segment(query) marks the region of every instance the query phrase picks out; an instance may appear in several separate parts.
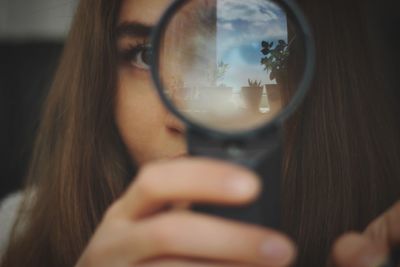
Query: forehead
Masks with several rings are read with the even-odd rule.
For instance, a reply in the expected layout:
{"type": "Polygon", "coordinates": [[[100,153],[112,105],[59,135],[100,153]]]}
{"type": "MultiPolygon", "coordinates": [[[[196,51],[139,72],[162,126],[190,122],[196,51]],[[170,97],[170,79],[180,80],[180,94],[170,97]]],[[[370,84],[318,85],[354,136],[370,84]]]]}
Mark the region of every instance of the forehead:
{"type": "Polygon", "coordinates": [[[123,0],[122,3],[120,12],[119,17],[119,24],[128,21],[136,21],[148,25],[152,25],[156,24],[158,20],[169,5],[173,0],[123,0]]]}

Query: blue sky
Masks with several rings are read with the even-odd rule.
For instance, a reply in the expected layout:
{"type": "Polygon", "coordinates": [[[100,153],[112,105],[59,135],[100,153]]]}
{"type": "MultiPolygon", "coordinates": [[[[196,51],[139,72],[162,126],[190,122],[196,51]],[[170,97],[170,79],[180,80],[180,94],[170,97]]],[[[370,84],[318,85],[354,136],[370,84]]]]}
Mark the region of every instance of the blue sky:
{"type": "Polygon", "coordinates": [[[247,85],[247,79],[256,80],[261,80],[263,84],[275,83],[270,81],[266,72],[260,62],[263,56],[261,51],[261,41],[273,41],[276,46],[277,40],[282,39],[287,42],[287,26],[286,17],[282,9],[273,2],[265,0],[218,0],[218,10],[217,15],[218,19],[217,34],[217,52],[218,62],[222,61],[230,66],[226,74],[219,82],[231,87],[237,90],[247,85]]]}

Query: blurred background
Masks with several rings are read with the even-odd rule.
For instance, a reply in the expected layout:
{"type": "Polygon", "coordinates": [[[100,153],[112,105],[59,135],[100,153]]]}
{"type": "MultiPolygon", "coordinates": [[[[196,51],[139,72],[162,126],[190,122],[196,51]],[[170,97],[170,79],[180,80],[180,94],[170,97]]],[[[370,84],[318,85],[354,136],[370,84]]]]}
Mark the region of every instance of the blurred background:
{"type": "Polygon", "coordinates": [[[0,130],[0,199],[9,193],[16,190],[20,187],[31,151],[34,134],[38,124],[40,107],[44,97],[50,85],[52,78],[76,6],[77,0],[0,0],[0,130]]]}
{"type": "MultiPolygon", "coordinates": [[[[39,113],[42,102],[49,88],[78,0],[0,0],[0,200],[6,195],[20,188],[31,153],[33,141],[39,120],[39,113]]],[[[383,53],[385,65],[382,67],[388,82],[387,86],[400,97],[399,79],[400,65],[400,2],[396,0],[365,0],[365,7],[369,14],[370,39],[373,47],[383,53]]]]}

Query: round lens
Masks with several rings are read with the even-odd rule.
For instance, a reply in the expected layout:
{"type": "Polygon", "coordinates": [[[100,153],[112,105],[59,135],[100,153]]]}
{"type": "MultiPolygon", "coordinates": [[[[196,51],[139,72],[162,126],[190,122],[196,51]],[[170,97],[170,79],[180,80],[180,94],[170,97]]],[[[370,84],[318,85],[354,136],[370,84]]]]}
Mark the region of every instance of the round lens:
{"type": "Polygon", "coordinates": [[[303,30],[292,12],[278,1],[266,0],[194,0],[183,2],[169,17],[158,40],[156,67],[162,94],[179,115],[195,124],[222,132],[243,132],[258,128],[275,119],[292,101],[303,78],[306,68],[305,51],[306,47],[303,30]]]}

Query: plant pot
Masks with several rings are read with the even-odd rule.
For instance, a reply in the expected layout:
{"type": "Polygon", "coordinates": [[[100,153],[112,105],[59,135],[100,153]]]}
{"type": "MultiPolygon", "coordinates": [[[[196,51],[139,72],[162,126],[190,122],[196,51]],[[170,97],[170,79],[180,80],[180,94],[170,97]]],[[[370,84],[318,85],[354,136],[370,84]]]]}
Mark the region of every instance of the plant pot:
{"type": "Polygon", "coordinates": [[[241,95],[243,100],[247,107],[247,108],[253,112],[259,112],[259,108],[263,89],[263,87],[242,87],[241,95]]]}

